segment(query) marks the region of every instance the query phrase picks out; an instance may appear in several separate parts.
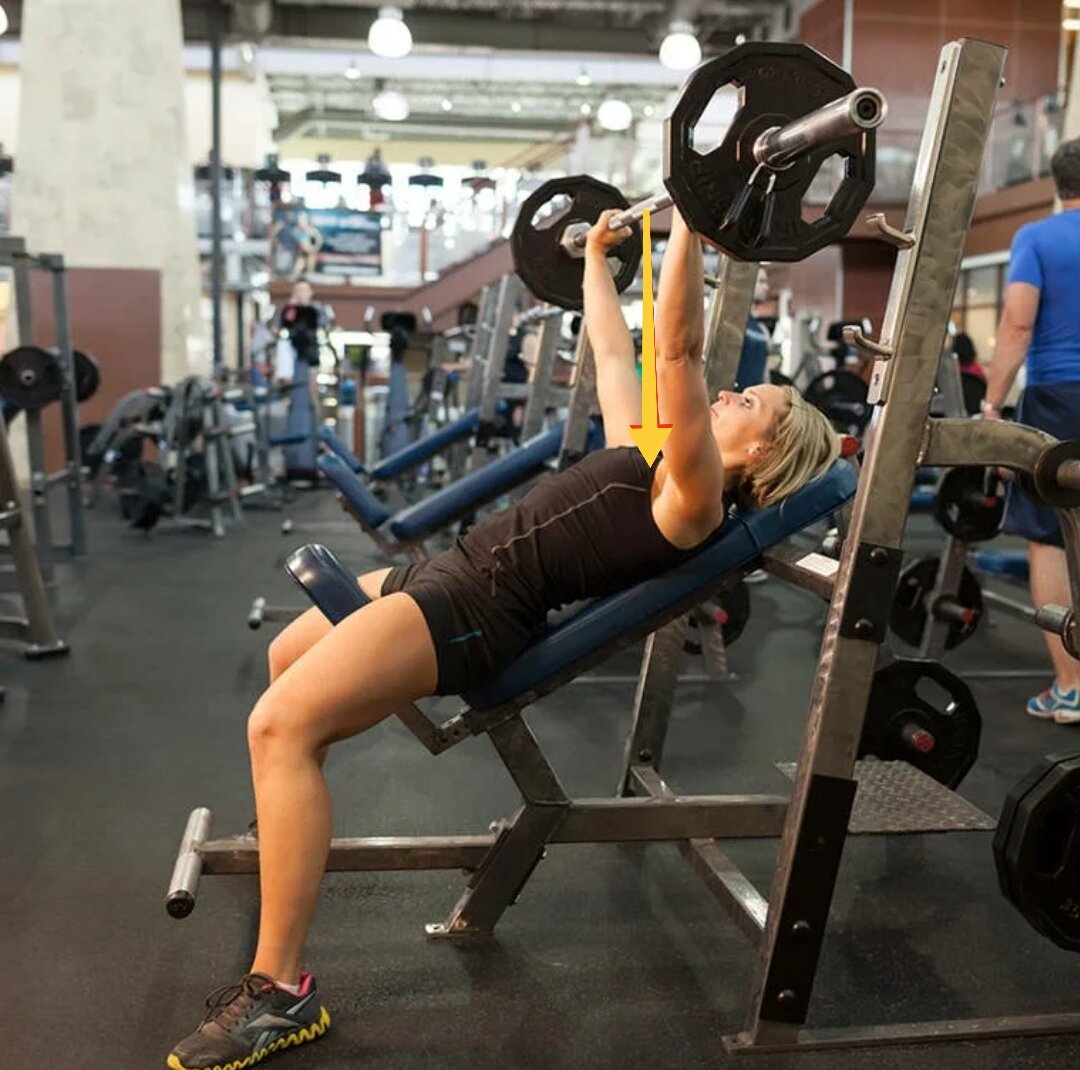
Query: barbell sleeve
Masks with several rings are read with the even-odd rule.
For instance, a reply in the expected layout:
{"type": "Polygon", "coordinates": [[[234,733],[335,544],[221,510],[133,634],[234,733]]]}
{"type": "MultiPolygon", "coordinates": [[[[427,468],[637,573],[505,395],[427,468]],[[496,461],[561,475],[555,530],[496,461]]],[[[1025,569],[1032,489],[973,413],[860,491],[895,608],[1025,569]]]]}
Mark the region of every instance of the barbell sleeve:
{"type": "Polygon", "coordinates": [[[1056,479],[1059,485],[1063,488],[1080,492],[1080,460],[1066,460],[1059,466],[1056,479]]]}
{"type": "Polygon", "coordinates": [[[783,168],[800,156],[814,149],[840,140],[851,135],[876,128],[884,121],[888,109],[884,95],[876,88],[860,88],[788,124],[766,130],[755,140],[753,154],[758,163],[773,169],[783,168]]]}

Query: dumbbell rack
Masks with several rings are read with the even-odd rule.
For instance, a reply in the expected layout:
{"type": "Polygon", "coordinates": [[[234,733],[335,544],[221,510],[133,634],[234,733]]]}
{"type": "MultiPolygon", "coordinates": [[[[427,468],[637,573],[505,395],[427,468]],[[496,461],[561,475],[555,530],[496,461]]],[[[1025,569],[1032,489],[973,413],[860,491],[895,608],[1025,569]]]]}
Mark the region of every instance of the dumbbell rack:
{"type": "Polygon", "coordinates": [[[64,467],[53,474],[47,473],[41,409],[25,410],[30,470],[30,494],[35,539],[42,577],[47,584],[54,580],[54,557],[58,554],[75,557],[86,554],[87,543],[82,486],[82,466],[78,427],[78,410],[64,260],[57,254],[29,255],[22,237],[0,237],[0,267],[11,268],[20,344],[33,345],[34,329],[30,271],[34,269],[48,272],[52,283],[54,339],[63,380],[61,404],[65,457],[64,467]],[[56,485],[64,485],[69,542],[62,545],[54,541],[52,519],[49,507],[49,491],[56,485]]]}

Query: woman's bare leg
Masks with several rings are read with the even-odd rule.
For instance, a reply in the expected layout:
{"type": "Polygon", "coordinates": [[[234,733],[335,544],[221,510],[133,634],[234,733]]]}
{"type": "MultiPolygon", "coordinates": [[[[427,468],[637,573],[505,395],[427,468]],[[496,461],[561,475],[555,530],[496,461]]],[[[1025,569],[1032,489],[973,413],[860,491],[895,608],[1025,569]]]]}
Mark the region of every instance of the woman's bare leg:
{"type": "Polygon", "coordinates": [[[291,985],[298,981],[302,949],[315,907],[331,838],[331,803],[320,764],[328,745],[366,730],[409,702],[433,693],[437,683],[437,662],[432,640],[419,606],[406,594],[396,593],[365,606],[320,639],[278,676],[251,713],[248,731],[259,833],[261,910],[258,945],[251,970],[291,985]]]}
{"type": "MultiPolygon", "coordinates": [[[[268,652],[270,683],[274,682],[290,666],[334,628],[319,609],[314,607],[305,612],[279,633],[270,644],[268,652]]],[[[390,569],[385,568],[358,576],[357,582],[363,592],[373,601],[380,599],[382,585],[390,569]]]]}

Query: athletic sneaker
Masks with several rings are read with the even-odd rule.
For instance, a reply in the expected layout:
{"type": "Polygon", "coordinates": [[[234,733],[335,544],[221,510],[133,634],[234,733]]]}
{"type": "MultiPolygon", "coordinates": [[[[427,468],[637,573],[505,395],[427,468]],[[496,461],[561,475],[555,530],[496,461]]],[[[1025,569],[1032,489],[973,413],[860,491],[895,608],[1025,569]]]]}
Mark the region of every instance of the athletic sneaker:
{"type": "Polygon", "coordinates": [[[1080,688],[1074,688],[1068,692],[1063,692],[1055,681],[1052,687],[1028,701],[1026,711],[1030,716],[1046,720],[1053,720],[1060,724],[1080,723],[1080,688]]]}
{"type": "Polygon", "coordinates": [[[303,973],[299,994],[294,994],[276,986],[270,978],[261,974],[248,974],[238,984],[217,989],[207,999],[208,1013],[197,1030],[182,1040],[168,1057],[167,1064],[173,1070],[243,1070],[260,1062],[270,1054],[321,1037],[330,1026],[330,1017],[326,1009],[320,1005],[314,977],[303,973]]]}

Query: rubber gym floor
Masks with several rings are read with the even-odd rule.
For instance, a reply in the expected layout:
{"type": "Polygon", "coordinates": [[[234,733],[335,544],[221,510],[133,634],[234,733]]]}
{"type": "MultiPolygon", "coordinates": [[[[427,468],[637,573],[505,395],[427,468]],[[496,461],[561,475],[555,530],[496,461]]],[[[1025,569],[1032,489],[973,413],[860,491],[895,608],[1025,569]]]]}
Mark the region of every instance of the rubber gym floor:
{"type": "MultiPolygon", "coordinates": [[[[276,513],[250,513],[247,528],[216,542],[200,534],[128,533],[111,507],[91,517],[91,556],[61,568],[56,598],[59,625],[73,648],[67,661],[32,663],[5,653],[0,674],[8,695],[0,711],[0,1019],[5,1070],[134,1070],[161,1065],[173,1042],[197,1025],[209,990],[237,979],[248,965],[258,915],[255,878],[207,877],[194,914],[181,923],[165,916],[164,894],[185,818],[196,804],[212,807],[220,835],[242,831],[252,815],[244,721],[265,680],[265,648],[274,627],[252,634],[244,622],[253,595],[296,604],[299,596],[280,566],[289,551],[313,536],[279,534],[276,513]]],[[[741,1027],[753,964],[751,950],[674,847],[554,847],[491,940],[463,947],[425,941],[422,925],[445,917],[463,886],[458,873],[328,876],[307,958],[335,1022],[326,1039],[267,1061],[294,1068],[608,1070],[731,1066],[719,1038],[741,1027]]],[[[998,894],[987,832],[849,840],[815,992],[811,1024],[834,1025],[1077,1009],[1080,962],[1038,937],[998,894]]],[[[772,579],[752,591],[753,617],[731,656],[738,682],[681,687],[663,769],[677,790],[784,790],[773,763],[797,757],[824,609],[809,596],[772,579]]],[[[479,832],[518,805],[514,787],[485,739],[473,739],[435,760],[394,721],[334,749],[327,767],[338,835],[479,832]]],[[[616,779],[634,685],[569,686],[535,708],[529,719],[572,794],[608,794],[616,779]]],[[[1039,755],[1080,747],[1080,731],[1028,720],[1022,703],[1040,681],[973,683],[984,721],[982,755],[961,790],[995,817],[1008,788],[1039,755]]],[[[1061,1038],[753,1057],[753,1067],[908,1068],[1066,1067],[1080,1059],[1080,1039],[1061,1038]]],[[[1041,654],[1035,631],[1003,621],[951,656],[952,667],[1039,667],[1041,654]]],[[[731,852],[766,891],[775,843],[743,842],[731,852]]],[[[358,572],[377,562],[361,535],[322,536],[358,572]]],[[[288,510],[297,520],[342,517],[328,492],[303,495],[288,510]]],[[[941,542],[926,518],[916,517],[911,528],[930,549],[941,542]]],[[[635,671],[637,655],[628,651],[604,671],[635,671]]]]}

